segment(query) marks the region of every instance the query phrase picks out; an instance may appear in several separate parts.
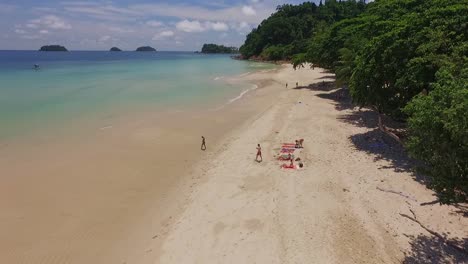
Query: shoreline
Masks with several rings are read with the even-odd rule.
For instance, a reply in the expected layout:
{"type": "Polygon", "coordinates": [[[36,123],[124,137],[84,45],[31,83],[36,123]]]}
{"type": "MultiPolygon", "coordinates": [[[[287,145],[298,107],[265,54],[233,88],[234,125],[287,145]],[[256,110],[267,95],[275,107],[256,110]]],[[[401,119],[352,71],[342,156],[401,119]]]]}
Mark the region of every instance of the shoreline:
{"type": "Polygon", "coordinates": [[[419,256],[437,258],[443,262],[454,263],[463,257],[445,248],[443,242],[433,238],[415,223],[400,216],[412,211],[430,228],[455,240],[468,236],[468,222],[454,206],[420,205],[434,200],[432,192],[422,185],[405,165],[405,158],[369,126],[364,125],[369,112],[356,110],[337,99],[337,89],[324,89],[335,80],[332,75],[318,68],[293,70],[291,65],[283,65],[274,71],[259,71],[238,77],[259,87],[218,111],[199,110],[161,115],[143,114],[139,117],[133,116],[96,133],[92,139],[75,138],[66,144],[58,140],[52,145],[29,146],[27,156],[17,156],[0,148],[0,167],[7,165],[14,172],[31,170],[29,176],[17,175],[0,185],[1,232],[7,240],[1,241],[0,262],[99,263],[307,263],[313,260],[319,263],[399,263],[419,256]],[[281,144],[298,138],[305,138],[304,149],[297,153],[305,165],[304,169],[295,171],[281,170],[276,157],[281,144]],[[261,164],[254,161],[257,142],[262,145],[264,160],[261,164]],[[206,136],[208,151],[199,151],[200,135],[206,136]],[[432,252],[416,247],[425,243],[434,243],[430,248],[441,248],[432,252]],[[409,194],[411,199],[382,190],[387,190],[409,194]],[[38,180],[40,172],[46,177],[38,180]]]}
{"type": "Polygon", "coordinates": [[[114,122],[105,122],[100,125],[92,121],[83,128],[81,123],[74,124],[83,132],[60,136],[59,132],[40,135],[4,145],[0,149],[0,166],[2,170],[0,193],[2,211],[0,217],[2,224],[0,231],[3,235],[0,262],[17,263],[33,259],[50,263],[49,259],[66,259],[70,263],[120,263],[128,257],[139,255],[141,247],[155,235],[148,236],[148,227],[154,227],[153,233],[159,233],[179,210],[179,206],[184,203],[184,196],[177,191],[190,176],[190,172],[202,155],[220,149],[222,138],[248,119],[269,100],[254,101],[256,89],[243,95],[241,99],[225,105],[220,110],[213,112],[208,109],[191,108],[187,111],[158,113],[146,111],[131,114],[114,122]],[[208,152],[200,152],[199,147],[201,134],[207,138],[208,152]]]}
{"type": "MultiPolygon", "coordinates": [[[[301,69],[295,72],[290,65],[283,65],[281,70],[270,75],[270,84],[278,88],[275,100],[269,108],[250,119],[225,139],[222,149],[200,162],[187,186],[188,198],[180,215],[171,221],[165,234],[147,247],[152,249],[151,263],[308,263],[312,260],[319,263],[396,263],[436,259],[441,263],[460,263],[468,257],[447,246],[446,242],[433,236],[416,223],[400,215],[415,213],[417,219],[439,234],[445,234],[449,240],[463,247],[463,238],[468,236],[468,221],[457,207],[429,203],[436,197],[413,173],[403,150],[395,147],[390,140],[375,130],[376,126],[362,125],[374,113],[366,110],[358,111],[336,94],[341,91],[326,86],[334,81],[334,77],[321,69],[301,69]],[[305,138],[304,148],[298,153],[305,165],[305,169],[294,171],[282,170],[276,158],[281,142],[291,142],[296,138],[305,138]],[[262,144],[264,160],[261,164],[254,161],[256,143],[262,144]],[[284,82],[292,84],[299,80],[298,89],[284,89],[284,82]],[[373,148],[377,141],[380,149],[373,148]]],[[[147,263],[138,258],[134,262],[147,263]]]]}

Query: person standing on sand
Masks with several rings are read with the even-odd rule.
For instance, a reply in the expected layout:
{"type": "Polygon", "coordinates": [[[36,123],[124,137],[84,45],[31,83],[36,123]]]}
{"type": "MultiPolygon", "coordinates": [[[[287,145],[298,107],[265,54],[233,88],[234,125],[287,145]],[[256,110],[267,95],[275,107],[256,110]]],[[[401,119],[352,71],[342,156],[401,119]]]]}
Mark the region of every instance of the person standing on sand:
{"type": "Polygon", "coordinates": [[[296,82],[296,88],[298,88],[298,82],[296,82]]]}
{"type": "Polygon", "coordinates": [[[256,160],[257,162],[261,162],[263,160],[262,157],[261,147],[259,143],[257,146],[257,151],[256,160]],[[258,157],[260,157],[260,160],[258,160],[258,157]]]}
{"type": "Polygon", "coordinates": [[[286,83],[286,88],[288,88],[288,83],[286,83]]]}
{"type": "Polygon", "coordinates": [[[205,138],[203,135],[202,138],[201,150],[206,150],[206,147],[205,138]]]}

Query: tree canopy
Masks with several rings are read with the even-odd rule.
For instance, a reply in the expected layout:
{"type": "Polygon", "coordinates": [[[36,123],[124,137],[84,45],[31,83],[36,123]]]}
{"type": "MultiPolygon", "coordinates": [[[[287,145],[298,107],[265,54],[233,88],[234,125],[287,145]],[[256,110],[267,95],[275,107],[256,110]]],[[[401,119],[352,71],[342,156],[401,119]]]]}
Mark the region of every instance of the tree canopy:
{"type": "Polygon", "coordinates": [[[317,6],[315,3],[308,2],[298,5],[285,4],[277,7],[277,11],[264,21],[247,36],[245,43],[241,46],[240,51],[244,58],[257,57],[268,60],[290,59],[294,55],[306,51],[307,47],[307,40],[317,31],[324,27],[342,19],[355,17],[365,10],[365,1],[339,1],[331,0],[325,2],[325,4],[317,6]]]}
{"type": "Polygon", "coordinates": [[[141,46],[143,47],[139,47],[135,50],[138,52],[154,52],[158,51],[154,48],[150,46],[141,46]]]}
{"type": "Polygon", "coordinates": [[[202,53],[226,53],[230,54],[234,53],[238,53],[238,49],[235,47],[227,47],[223,45],[211,44],[204,44],[201,50],[202,53]]]}
{"type": "Polygon", "coordinates": [[[39,51],[68,51],[64,46],[56,45],[44,45],[46,46],[42,46],[39,51]]]}
{"type": "Polygon", "coordinates": [[[338,84],[348,86],[354,103],[360,106],[370,107],[379,113],[408,123],[409,136],[406,145],[411,155],[425,162],[424,170],[433,180],[431,185],[444,203],[466,201],[468,193],[468,62],[468,0],[376,0],[368,4],[363,1],[339,1],[329,0],[318,6],[310,2],[296,6],[286,5],[278,7],[277,12],[264,21],[248,35],[240,51],[245,58],[258,57],[270,60],[290,59],[295,66],[310,63],[335,72],[338,84]]]}

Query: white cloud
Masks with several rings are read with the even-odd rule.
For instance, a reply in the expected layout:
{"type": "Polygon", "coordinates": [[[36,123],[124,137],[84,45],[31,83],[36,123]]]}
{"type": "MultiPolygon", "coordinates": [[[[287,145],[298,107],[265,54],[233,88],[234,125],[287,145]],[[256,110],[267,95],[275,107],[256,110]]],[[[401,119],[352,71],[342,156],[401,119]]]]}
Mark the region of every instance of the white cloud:
{"type": "Polygon", "coordinates": [[[186,32],[202,32],[206,30],[199,21],[195,20],[194,21],[184,20],[177,23],[176,24],[176,28],[179,30],[186,32]]]}
{"type": "Polygon", "coordinates": [[[47,15],[41,17],[37,19],[30,20],[28,24],[38,27],[40,26],[52,29],[70,29],[72,28],[70,24],[69,24],[64,20],[54,15],[47,15]]]}
{"type": "Polygon", "coordinates": [[[20,34],[24,34],[27,32],[25,30],[19,29],[15,29],[15,33],[20,34]]]}
{"type": "Polygon", "coordinates": [[[175,4],[163,4],[156,3],[154,4],[135,4],[128,7],[131,11],[139,12],[141,16],[149,16],[153,17],[158,16],[173,17],[190,20],[199,20],[224,21],[222,22],[234,21],[238,22],[245,21],[254,24],[258,23],[275,11],[276,6],[259,4],[255,5],[256,8],[260,8],[258,12],[251,5],[240,6],[232,6],[212,9],[199,6],[175,4]]]}
{"type": "Polygon", "coordinates": [[[188,20],[184,20],[177,23],[176,24],[176,28],[181,31],[192,33],[193,32],[202,32],[211,30],[216,31],[228,31],[229,27],[226,23],[222,22],[215,22],[209,21],[203,22],[203,23],[197,20],[190,21],[188,20]]]}
{"type": "Polygon", "coordinates": [[[107,35],[103,35],[105,36],[101,36],[98,40],[100,42],[105,42],[111,39],[111,37],[107,35]]]}
{"type": "Polygon", "coordinates": [[[165,30],[167,31],[163,31],[153,36],[152,40],[160,40],[174,36],[175,34],[174,32],[170,30],[165,30]]]}
{"type": "Polygon", "coordinates": [[[256,15],[256,11],[252,8],[254,7],[248,6],[244,6],[242,7],[242,11],[245,15],[249,16],[253,16],[256,15]]]}
{"type": "Polygon", "coordinates": [[[50,32],[47,30],[40,30],[39,33],[42,34],[47,34],[50,32]]]}
{"type": "Polygon", "coordinates": [[[163,23],[159,21],[149,20],[151,21],[147,21],[145,24],[152,27],[160,27],[164,24],[163,23]]]}
{"type": "Polygon", "coordinates": [[[114,26],[110,26],[109,28],[108,26],[108,30],[119,33],[129,33],[136,32],[133,29],[121,27],[114,26]]]}
{"type": "Polygon", "coordinates": [[[206,27],[215,31],[225,31],[229,30],[229,28],[227,24],[222,22],[207,22],[206,25],[206,27]]]}
{"type": "Polygon", "coordinates": [[[174,36],[174,32],[172,31],[162,31],[159,35],[163,37],[169,37],[174,36]]]}
{"type": "Polygon", "coordinates": [[[38,28],[38,25],[30,23],[29,23],[25,25],[27,28],[31,28],[34,29],[38,28]]]}
{"type": "Polygon", "coordinates": [[[41,37],[37,35],[22,35],[21,38],[32,40],[34,39],[38,39],[41,37]]]}

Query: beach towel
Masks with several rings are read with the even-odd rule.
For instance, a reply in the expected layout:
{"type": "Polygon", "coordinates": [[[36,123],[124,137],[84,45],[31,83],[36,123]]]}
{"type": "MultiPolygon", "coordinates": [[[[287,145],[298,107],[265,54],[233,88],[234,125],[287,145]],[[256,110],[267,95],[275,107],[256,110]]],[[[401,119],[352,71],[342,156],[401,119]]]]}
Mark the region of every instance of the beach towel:
{"type": "Polygon", "coordinates": [[[283,169],[297,169],[297,166],[295,165],[291,166],[286,164],[284,164],[280,167],[283,169]]]}
{"type": "MultiPolygon", "coordinates": [[[[289,155],[287,154],[283,154],[279,156],[278,159],[278,160],[285,161],[289,160],[289,155]]],[[[291,158],[294,159],[294,155],[291,155],[291,158]]]]}
{"type": "Polygon", "coordinates": [[[294,149],[292,149],[284,148],[281,150],[281,153],[292,153],[296,150],[294,149]]]}

